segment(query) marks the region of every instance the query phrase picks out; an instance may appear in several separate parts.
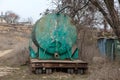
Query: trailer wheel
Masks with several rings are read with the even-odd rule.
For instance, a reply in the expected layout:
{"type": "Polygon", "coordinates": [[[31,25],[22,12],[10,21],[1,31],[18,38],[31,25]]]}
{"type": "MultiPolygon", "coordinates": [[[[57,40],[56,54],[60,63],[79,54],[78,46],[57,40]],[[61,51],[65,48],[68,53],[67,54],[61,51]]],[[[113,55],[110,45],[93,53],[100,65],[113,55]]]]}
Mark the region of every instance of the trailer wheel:
{"type": "Polygon", "coordinates": [[[37,74],[39,74],[39,69],[36,69],[35,72],[37,74]]]}
{"type": "Polygon", "coordinates": [[[84,69],[78,69],[78,74],[84,74],[84,69]]]}
{"type": "Polygon", "coordinates": [[[37,74],[42,74],[42,69],[36,69],[35,72],[37,74]]]}
{"type": "Polygon", "coordinates": [[[52,69],[46,69],[46,74],[51,74],[52,73],[52,69]]]}
{"type": "Polygon", "coordinates": [[[39,74],[42,74],[42,69],[39,69],[38,73],[39,71],[39,74]]]}
{"type": "Polygon", "coordinates": [[[69,74],[73,74],[74,73],[74,69],[67,69],[67,71],[69,74]]]}

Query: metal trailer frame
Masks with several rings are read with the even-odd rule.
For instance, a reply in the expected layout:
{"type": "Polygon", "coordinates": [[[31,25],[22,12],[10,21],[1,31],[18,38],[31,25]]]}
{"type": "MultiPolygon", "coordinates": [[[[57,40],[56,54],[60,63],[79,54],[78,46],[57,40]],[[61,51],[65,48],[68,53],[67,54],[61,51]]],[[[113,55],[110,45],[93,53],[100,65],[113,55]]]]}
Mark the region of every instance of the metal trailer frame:
{"type": "Polygon", "coordinates": [[[86,72],[88,68],[88,63],[85,62],[81,60],[71,60],[73,61],[69,60],[44,60],[34,59],[30,59],[30,68],[31,72],[35,73],[36,74],[43,74],[43,73],[47,74],[51,74],[52,72],[57,70],[62,71],[66,71],[66,72],[71,74],[75,73],[82,74],[86,73],[86,72]]]}

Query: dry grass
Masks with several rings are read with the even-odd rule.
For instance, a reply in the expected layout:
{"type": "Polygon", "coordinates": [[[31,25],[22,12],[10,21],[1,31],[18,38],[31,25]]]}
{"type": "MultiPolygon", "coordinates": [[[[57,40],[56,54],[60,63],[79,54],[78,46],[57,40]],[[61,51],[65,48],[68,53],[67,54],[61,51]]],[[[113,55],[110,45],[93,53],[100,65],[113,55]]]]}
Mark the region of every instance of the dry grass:
{"type": "Polygon", "coordinates": [[[0,61],[1,63],[5,63],[0,65],[3,65],[16,66],[27,64],[25,63],[27,62],[29,57],[28,48],[27,42],[22,42],[24,43],[20,43],[15,46],[14,45],[13,51],[6,55],[1,58],[0,61]]]}
{"type": "MultiPolygon", "coordinates": [[[[120,80],[120,64],[117,62],[110,62],[104,58],[102,57],[100,57],[96,44],[96,40],[95,40],[91,38],[92,34],[90,34],[88,35],[89,32],[88,31],[85,35],[85,39],[81,42],[77,44],[80,44],[78,45],[81,51],[82,50],[81,54],[80,52],[81,59],[85,60],[85,61],[89,62],[89,66],[88,73],[84,75],[74,75],[76,74],[71,75],[66,73],[60,73],[62,72],[56,73],[55,73],[48,75],[44,75],[46,74],[39,75],[31,74],[27,65],[23,65],[28,61],[29,56],[28,51],[28,41],[29,41],[27,37],[20,35],[27,35],[22,33],[18,35],[18,33],[14,33],[17,35],[12,35],[12,33],[8,34],[0,34],[0,50],[4,50],[13,49],[13,51],[1,58],[0,59],[0,65],[4,67],[5,66],[17,67],[20,69],[18,70],[14,70],[8,75],[1,77],[0,76],[0,80],[120,80]],[[80,47],[82,46],[82,48],[80,47]],[[81,44],[82,42],[82,45],[81,44]]],[[[82,38],[83,37],[79,38],[82,39],[82,38]]]]}
{"type": "Polygon", "coordinates": [[[23,66],[19,68],[21,69],[19,70],[18,70],[14,73],[13,74],[1,77],[0,76],[0,80],[86,80],[87,79],[87,75],[79,75],[71,74],[73,75],[69,74],[60,72],[56,72],[52,74],[47,75],[49,74],[43,74],[39,75],[33,74],[30,73],[28,67],[24,66],[23,66]]]}
{"type": "Polygon", "coordinates": [[[13,48],[13,45],[16,44],[16,40],[13,39],[13,37],[11,37],[8,35],[0,35],[0,50],[10,49],[13,48]]]}
{"type": "Polygon", "coordinates": [[[83,60],[91,63],[93,59],[93,58],[97,56],[98,58],[100,56],[97,45],[97,41],[96,37],[97,35],[95,34],[97,34],[96,30],[93,30],[93,31],[90,29],[86,27],[82,26],[80,26],[84,28],[80,30],[78,37],[79,38],[78,43],[78,47],[80,50],[80,54],[79,52],[80,56],[80,60],[81,58],[83,60]]]}
{"type": "Polygon", "coordinates": [[[92,65],[89,67],[90,75],[88,78],[88,80],[120,80],[120,75],[119,77],[120,73],[120,64],[119,63],[109,62],[107,63],[101,64],[95,65],[97,64],[92,65]]]}
{"type": "Polygon", "coordinates": [[[29,56],[28,51],[28,44],[29,46],[28,41],[30,40],[26,37],[24,37],[13,35],[13,36],[10,34],[11,35],[7,34],[9,35],[4,34],[0,34],[0,51],[4,52],[5,51],[11,49],[12,49],[12,51],[8,53],[4,56],[0,58],[0,65],[6,65],[13,66],[17,65],[17,66],[25,64],[28,58],[28,54],[29,56]]]}

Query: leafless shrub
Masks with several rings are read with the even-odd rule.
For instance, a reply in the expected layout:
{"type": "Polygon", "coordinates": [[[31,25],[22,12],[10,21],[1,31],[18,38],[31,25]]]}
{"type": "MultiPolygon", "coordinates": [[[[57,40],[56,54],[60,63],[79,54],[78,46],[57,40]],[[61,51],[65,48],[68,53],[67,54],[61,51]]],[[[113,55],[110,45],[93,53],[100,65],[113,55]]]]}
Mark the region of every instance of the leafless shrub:
{"type": "Polygon", "coordinates": [[[87,80],[119,80],[120,78],[119,74],[120,76],[120,67],[119,63],[108,62],[100,65],[95,65],[97,64],[92,65],[89,67],[90,75],[87,80]]]}
{"type": "Polygon", "coordinates": [[[98,56],[100,56],[97,45],[97,41],[96,37],[97,31],[95,30],[91,30],[93,29],[88,27],[82,26],[81,27],[81,28],[79,32],[78,33],[78,39],[77,43],[78,41],[78,46],[80,50],[79,54],[81,55],[78,57],[81,57],[79,58],[88,62],[92,62],[93,58],[93,57],[98,56]]]}

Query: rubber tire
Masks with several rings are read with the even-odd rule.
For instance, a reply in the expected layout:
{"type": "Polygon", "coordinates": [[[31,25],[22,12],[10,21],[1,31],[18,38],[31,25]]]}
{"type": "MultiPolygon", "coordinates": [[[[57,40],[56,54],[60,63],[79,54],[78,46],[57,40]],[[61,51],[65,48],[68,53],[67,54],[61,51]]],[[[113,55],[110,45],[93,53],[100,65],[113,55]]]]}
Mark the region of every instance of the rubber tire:
{"type": "Polygon", "coordinates": [[[52,69],[46,69],[46,74],[51,74],[52,73],[52,69]]]}
{"type": "Polygon", "coordinates": [[[67,69],[67,71],[69,74],[73,74],[74,73],[74,69],[67,69]]]}
{"type": "Polygon", "coordinates": [[[82,74],[80,75],[84,74],[84,69],[78,69],[78,74],[82,74]]]}

